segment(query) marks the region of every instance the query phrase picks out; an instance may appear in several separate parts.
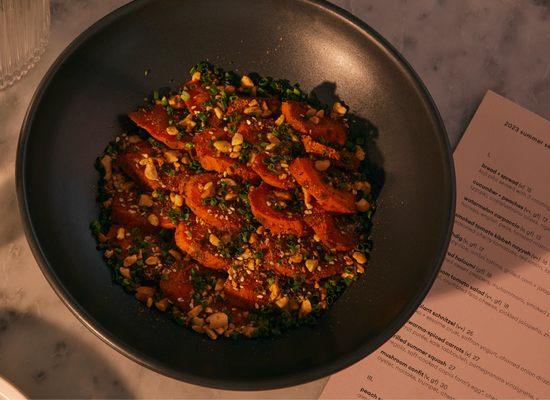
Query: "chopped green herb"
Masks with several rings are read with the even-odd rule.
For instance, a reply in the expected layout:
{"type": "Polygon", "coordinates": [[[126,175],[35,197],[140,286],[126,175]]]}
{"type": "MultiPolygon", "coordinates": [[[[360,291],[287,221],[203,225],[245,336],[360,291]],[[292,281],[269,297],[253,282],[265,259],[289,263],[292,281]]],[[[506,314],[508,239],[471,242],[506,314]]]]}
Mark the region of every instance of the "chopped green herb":
{"type": "Polygon", "coordinates": [[[190,98],[190,96],[188,92],[186,91],[182,91],[180,97],[183,101],[188,101],[190,98]]]}

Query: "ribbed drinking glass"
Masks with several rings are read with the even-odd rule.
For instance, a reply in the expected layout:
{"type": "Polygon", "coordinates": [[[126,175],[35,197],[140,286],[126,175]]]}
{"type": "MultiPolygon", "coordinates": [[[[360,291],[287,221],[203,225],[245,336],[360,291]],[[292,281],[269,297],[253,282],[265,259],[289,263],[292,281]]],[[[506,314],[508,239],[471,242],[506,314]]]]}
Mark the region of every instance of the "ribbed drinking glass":
{"type": "Polygon", "coordinates": [[[47,43],[50,25],[50,9],[49,0],[0,0],[0,90],[8,87],[25,75],[37,62],[45,49],[47,43]]]}

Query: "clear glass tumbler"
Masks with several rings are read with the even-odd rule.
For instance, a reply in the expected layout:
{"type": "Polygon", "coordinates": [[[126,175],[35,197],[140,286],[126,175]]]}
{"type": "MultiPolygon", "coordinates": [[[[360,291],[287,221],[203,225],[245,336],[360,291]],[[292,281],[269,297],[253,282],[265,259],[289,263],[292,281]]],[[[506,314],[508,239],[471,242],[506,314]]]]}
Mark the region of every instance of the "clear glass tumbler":
{"type": "Polygon", "coordinates": [[[0,0],[0,90],[7,88],[28,72],[37,62],[45,49],[48,39],[50,24],[50,11],[49,0],[0,0]]]}

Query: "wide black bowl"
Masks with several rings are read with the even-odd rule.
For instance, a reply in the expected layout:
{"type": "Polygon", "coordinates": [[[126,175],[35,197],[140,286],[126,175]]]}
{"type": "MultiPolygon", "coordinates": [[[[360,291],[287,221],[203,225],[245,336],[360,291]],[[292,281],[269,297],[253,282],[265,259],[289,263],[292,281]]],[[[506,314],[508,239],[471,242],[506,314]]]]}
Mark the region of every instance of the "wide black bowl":
{"type": "Polygon", "coordinates": [[[20,209],[30,246],[46,278],[63,301],[86,326],[112,347],[139,363],[164,374],[200,385],[243,390],[274,388],[301,383],[331,374],[365,357],[392,336],[412,314],[427,293],[437,273],[448,243],[454,208],[454,177],[451,156],[444,127],[429,94],[412,69],[385,40],[360,20],[325,2],[310,0],[142,0],[120,8],[88,29],[60,56],[41,83],[30,106],[22,130],[17,157],[17,184],[20,209]],[[374,248],[365,277],[350,288],[315,327],[305,327],[271,339],[213,341],[177,325],[161,313],[150,311],[112,282],[110,273],[95,245],[87,224],[96,217],[95,184],[98,178],[93,162],[120,128],[121,116],[138,105],[155,88],[174,85],[186,78],[189,67],[204,59],[227,68],[301,81],[303,89],[316,89],[323,98],[340,94],[358,115],[369,119],[379,130],[379,137],[371,148],[371,158],[384,172],[385,182],[380,195],[373,231],[374,248]]]}

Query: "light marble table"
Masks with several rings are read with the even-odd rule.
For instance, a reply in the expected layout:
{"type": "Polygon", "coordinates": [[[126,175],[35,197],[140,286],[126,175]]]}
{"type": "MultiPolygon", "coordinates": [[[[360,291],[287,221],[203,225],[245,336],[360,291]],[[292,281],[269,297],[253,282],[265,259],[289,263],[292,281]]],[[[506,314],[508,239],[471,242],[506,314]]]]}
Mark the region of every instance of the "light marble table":
{"type": "MultiPolygon", "coordinates": [[[[195,386],[164,377],[141,367],[113,350],[92,334],[66,309],[42,276],[24,237],[17,210],[14,179],[16,149],[20,126],[32,94],[45,71],[63,49],[81,32],[102,16],[124,4],[128,0],[53,0],[52,5],[52,31],[49,45],[41,61],[23,80],[0,95],[0,373],[14,382],[31,397],[206,398],[317,398],[327,379],[291,388],[266,392],[228,392],[195,386]]],[[[485,91],[492,89],[546,118],[550,118],[550,2],[546,0],[344,0],[336,2],[369,23],[398,48],[418,72],[432,94],[442,114],[452,145],[456,144],[485,91]]]]}

